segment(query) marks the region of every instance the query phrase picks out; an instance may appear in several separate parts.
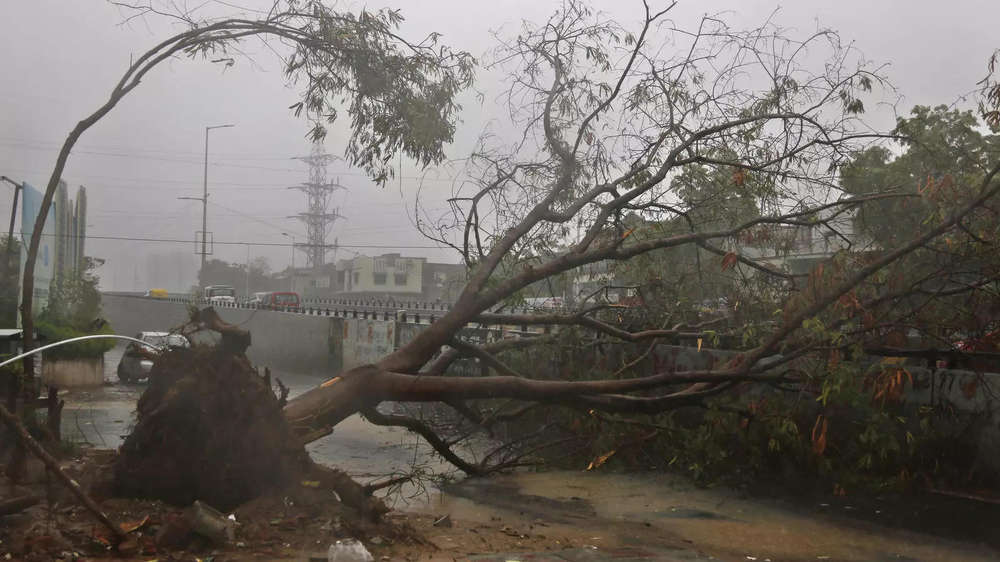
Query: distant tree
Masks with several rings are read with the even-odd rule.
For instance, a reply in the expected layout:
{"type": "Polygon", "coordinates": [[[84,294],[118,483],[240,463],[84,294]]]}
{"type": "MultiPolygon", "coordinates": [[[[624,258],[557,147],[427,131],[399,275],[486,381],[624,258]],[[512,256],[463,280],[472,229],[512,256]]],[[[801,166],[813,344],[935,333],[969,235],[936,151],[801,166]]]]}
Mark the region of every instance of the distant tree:
{"type": "Polygon", "coordinates": [[[978,107],[981,116],[994,133],[1000,133],[1000,79],[998,79],[998,68],[1000,68],[1000,49],[997,49],[990,58],[987,65],[987,74],[980,82],[981,88],[981,100],[978,107]]]}
{"type": "MultiPolygon", "coordinates": [[[[858,196],[894,190],[900,191],[921,192],[947,182],[959,189],[965,189],[984,173],[1000,151],[1000,136],[983,134],[981,124],[972,111],[961,111],[942,106],[935,107],[915,106],[909,118],[899,118],[895,132],[899,135],[898,150],[883,146],[872,147],[854,156],[842,171],[842,186],[846,192],[858,196]]],[[[911,237],[922,230],[934,203],[930,199],[905,198],[875,202],[859,210],[856,222],[862,230],[879,243],[891,245],[911,237]]]]}
{"type": "Polygon", "coordinates": [[[56,324],[65,325],[83,331],[90,329],[95,321],[99,319],[101,314],[101,294],[98,288],[99,278],[94,272],[104,261],[85,256],[82,268],[74,269],[66,274],[55,277],[50,286],[48,303],[41,315],[48,321],[56,324]]]}
{"type": "MultiPolygon", "coordinates": [[[[908,118],[899,118],[896,131],[900,137],[896,147],[872,147],[856,155],[842,170],[842,183],[846,192],[859,195],[896,190],[908,192],[916,196],[875,202],[859,210],[855,224],[870,238],[873,251],[891,248],[928,231],[980,196],[974,186],[1000,159],[1000,135],[988,135],[974,112],[953,110],[945,106],[932,107],[916,106],[908,118]]],[[[948,349],[958,340],[979,338],[999,328],[996,320],[1000,306],[993,288],[1000,265],[994,246],[998,232],[996,203],[984,202],[956,223],[956,229],[917,249],[885,269],[881,281],[882,289],[901,291],[911,284],[922,284],[925,294],[901,295],[870,311],[870,323],[884,323],[882,333],[893,332],[892,345],[902,345],[902,332],[922,335],[927,346],[948,349]],[[906,326],[895,326],[887,318],[906,318],[906,326]],[[933,291],[941,293],[932,299],[933,291]]]]}
{"type": "Polygon", "coordinates": [[[266,257],[260,256],[253,259],[250,265],[250,273],[252,278],[257,277],[268,277],[271,273],[272,269],[269,261],[266,257]]]}
{"type": "MultiPolygon", "coordinates": [[[[48,301],[45,308],[38,316],[37,331],[50,342],[54,342],[84,335],[113,333],[113,329],[101,316],[101,294],[98,288],[100,278],[93,272],[103,264],[103,260],[85,256],[82,268],[75,269],[54,278],[50,285],[48,301]]],[[[59,358],[99,357],[115,346],[115,341],[108,339],[79,342],[62,346],[47,353],[46,357],[59,358]]]]}
{"type": "Polygon", "coordinates": [[[249,276],[247,263],[231,263],[216,259],[207,260],[203,269],[199,270],[199,287],[204,287],[210,285],[228,285],[236,288],[238,293],[242,293],[248,283],[250,291],[269,291],[278,289],[279,281],[272,276],[269,261],[264,257],[258,257],[249,264],[249,276]]]}
{"type": "Polygon", "coordinates": [[[205,266],[199,270],[198,280],[200,288],[210,285],[223,285],[238,286],[240,281],[244,279],[244,269],[237,264],[231,264],[222,260],[214,259],[210,259],[205,262],[205,266]]]}

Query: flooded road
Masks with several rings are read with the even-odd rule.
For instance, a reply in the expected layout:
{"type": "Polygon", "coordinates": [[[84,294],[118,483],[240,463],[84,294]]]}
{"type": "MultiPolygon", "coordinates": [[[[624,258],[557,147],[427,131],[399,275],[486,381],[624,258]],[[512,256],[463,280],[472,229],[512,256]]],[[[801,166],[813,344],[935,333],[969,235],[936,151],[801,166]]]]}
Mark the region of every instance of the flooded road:
{"type": "MultiPolygon", "coordinates": [[[[775,500],[742,497],[729,489],[697,489],[683,478],[662,474],[634,475],[555,471],[459,481],[436,488],[419,489],[412,486],[386,499],[397,509],[418,513],[442,515],[484,526],[499,526],[525,536],[543,533],[556,545],[567,544],[596,546],[595,554],[625,547],[680,549],[698,554],[693,560],[775,561],[782,560],[932,561],[945,560],[997,560],[1000,554],[984,545],[954,541],[871,522],[872,517],[856,518],[849,504],[834,506],[819,504],[805,509],[775,500]]],[[[333,434],[307,447],[317,462],[338,466],[364,482],[410,471],[415,467],[433,473],[447,470],[421,439],[403,430],[377,427],[354,415],[337,426],[333,434]]],[[[117,448],[134,420],[134,407],[146,384],[122,385],[114,374],[121,351],[117,348],[106,355],[106,378],[111,384],[94,389],[64,393],[63,434],[68,439],[102,448],[117,448]]],[[[281,379],[293,397],[322,382],[318,377],[273,371],[272,376],[281,379]]],[[[470,539],[456,528],[454,538],[445,533],[439,540],[461,541],[470,539]]]]}

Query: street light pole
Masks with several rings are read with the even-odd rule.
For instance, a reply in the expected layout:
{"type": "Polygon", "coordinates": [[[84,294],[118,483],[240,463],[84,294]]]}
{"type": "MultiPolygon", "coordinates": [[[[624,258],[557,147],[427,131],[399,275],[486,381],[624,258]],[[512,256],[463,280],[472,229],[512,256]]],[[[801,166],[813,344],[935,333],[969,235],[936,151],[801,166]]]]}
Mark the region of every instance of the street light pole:
{"type": "Polygon", "coordinates": [[[291,284],[290,291],[295,292],[295,267],[294,263],[295,247],[295,239],[294,235],[289,234],[285,232],[282,232],[282,235],[290,238],[292,242],[291,263],[291,269],[290,282],[291,284]]]}
{"type": "Polygon", "coordinates": [[[214,129],[235,127],[234,123],[222,125],[210,126],[205,127],[205,147],[204,164],[203,187],[203,197],[201,198],[203,209],[202,234],[201,263],[202,271],[205,266],[207,251],[207,200],[208,196],[207,187],[208,161],[208,151],[209,131],[214,129]]]}

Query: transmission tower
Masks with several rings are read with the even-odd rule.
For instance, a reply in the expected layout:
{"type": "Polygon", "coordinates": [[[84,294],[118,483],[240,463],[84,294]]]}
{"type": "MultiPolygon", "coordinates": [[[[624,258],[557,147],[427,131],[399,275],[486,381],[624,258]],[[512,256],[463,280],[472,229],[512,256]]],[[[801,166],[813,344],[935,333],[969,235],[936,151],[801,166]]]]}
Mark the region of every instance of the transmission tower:
{"type": "Polygon", "coordinates": [[[325,264],[326,252],[331,249],[336,249],[336,245],[330,246],[326,243],[327,234],[336,220],[344,217],[338,213],[338,208],[330,209],[330,199],[333,192],[345,188],[337,183],[327,182],[327,165],[336,157],[326,153],[321,142],[314,142],[309,156],[296,158],[309,164],[309,181],[300,185],[288,187],[306,193],[308,200],[308,211],[291,216],[304,222],[307,229],[307,240],[303,243],[297,243],[296,247],[306,253],[308,266],[317,269],[325,264]]]}

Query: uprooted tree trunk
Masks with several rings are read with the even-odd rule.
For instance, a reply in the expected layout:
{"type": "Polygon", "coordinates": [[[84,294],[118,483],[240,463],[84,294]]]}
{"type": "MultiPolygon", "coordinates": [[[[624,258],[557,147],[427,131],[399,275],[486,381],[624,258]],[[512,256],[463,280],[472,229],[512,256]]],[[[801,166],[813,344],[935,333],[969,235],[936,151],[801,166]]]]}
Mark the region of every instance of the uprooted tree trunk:
{"type": "MultiPolygon", "coordinates": [[[[308,456],[301,441],[293,433],[282,412],[281,404],[263,375],[259,375],[243,354],[222,348],[201,346],[190,349],[176,349],[163,353],[156,361],[148,387],[139,400],[135,428],[127,438],[113,467],[113,491],[117,495],[160,499],[176,505],[188,505],[198,499],[226,512],[262,494],[279,491],[306,481],[315,482],[336,492],[343,502],[370,519],[376,519],[387,510],[359,484],[340,471],[316,465],[308,456]]],[[[209,308],[201,313],[201,319],[214,318],[212,325],[226,333],[233,327],[223,324],[209,308]]]]}

